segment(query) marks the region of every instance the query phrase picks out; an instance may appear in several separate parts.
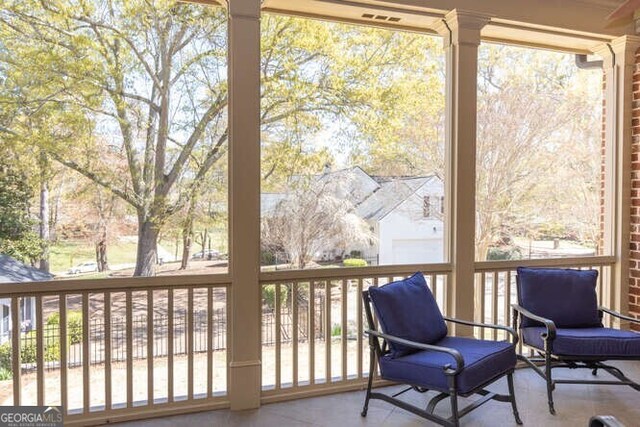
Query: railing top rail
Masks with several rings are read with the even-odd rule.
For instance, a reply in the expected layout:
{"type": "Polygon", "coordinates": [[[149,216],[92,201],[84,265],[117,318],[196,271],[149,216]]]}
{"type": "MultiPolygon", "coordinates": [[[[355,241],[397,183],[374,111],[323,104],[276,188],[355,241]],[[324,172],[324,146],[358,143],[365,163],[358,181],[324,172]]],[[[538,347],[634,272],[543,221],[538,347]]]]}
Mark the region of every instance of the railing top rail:
{"type": "Polygon", "coordinates": [[[531,267],[570,267],[593,266],[606,266],[615,264],[616,260],[616,256],[594,256],[590,257],[561,258],[551,259],[531,259],[515,260],[487,261],[475,262],[475,272],[512,270],[520,266],[531,267]]]}
{"type": "Polygon", "coordinates": [[[45,282],[11,283],[0,284],[0,298],[6,298],[14,296],[19,296],[82,292],[86,291],[95,292],[102,292],[106,291],[113,292],[129,290],[147,290],[151,288],[185,287],[203,285],[218,287],[227,287],[231,285],[231,279],[229,274],[220,274],[218,275],[195,275],[173,276],[139,277],[112,278],[106,279],[89,279],[85,280],[79,279],[46,281],[45,282]]]}
{"type": "Polygon", "coordinates": [[[411,274],[417,271],[425,273],[446,274],[451,272],[452,268],[451,264],[445,263],[437,264],[420,264],[367,267],[353,267],[300,270],[291,270],[268,272],[260,272],[260,282],[266,284],[274,282],[291,281],[303,281],[333,279],[353,279],[373,277],[382,277],[411,274]]]}

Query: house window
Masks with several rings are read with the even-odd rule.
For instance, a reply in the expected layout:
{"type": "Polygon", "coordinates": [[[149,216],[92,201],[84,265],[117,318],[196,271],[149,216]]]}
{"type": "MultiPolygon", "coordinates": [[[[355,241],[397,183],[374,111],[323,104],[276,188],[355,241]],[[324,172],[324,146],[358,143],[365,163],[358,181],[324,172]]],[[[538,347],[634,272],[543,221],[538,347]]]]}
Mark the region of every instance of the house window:
{"type": "Polygon", "coordinates": [[[423,217],[428,219],[431,215],[431,206],[430,197],[428,196],[424,196],[423,199],[423,217]]]}

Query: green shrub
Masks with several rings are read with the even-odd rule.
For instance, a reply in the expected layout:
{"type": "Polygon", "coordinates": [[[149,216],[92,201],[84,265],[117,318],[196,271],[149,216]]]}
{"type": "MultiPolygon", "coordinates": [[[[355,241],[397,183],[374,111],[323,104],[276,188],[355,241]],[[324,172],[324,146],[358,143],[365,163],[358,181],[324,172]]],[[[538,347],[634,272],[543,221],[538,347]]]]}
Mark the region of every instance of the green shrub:
{"type": "Polygon", "coordinates": [[[358,250],[352,250],[349,255],[351,259],[352,258],[361,258],[362,256],[362,252],[358,250]]]}
{"type": "Polygon", "coordinates": [[[343,265],[346,267],[365,267],[368,265],[366,260],[358,258],[351,258],[343,260],[343,265]]]}
{"type": "MultiPolygon", "coordinates": [[[[273,309],[275,308],[276,294],[276,285],[267,285],[262,288],[262,292],[263,300],[264,304],[268,306],[269,308],[273,309]]],[[[281,306],[285,306],[288,298],[289,289],[285,287],[280,289],[280,302],[281,306]]]]}
{"type": "Polygon", "coordinates": [[[0,381],[11,380],[12,378],[12,373],[10,370],[0,367],[0,381]]]}
{"type": "Polygon", "coordinates": [[[37,359],[37,350],[36,331],[31,331],[21,337],[20,356],[21,363],[36,363],[37,359]]]}
{"type": "MultiPolygon", "coordinates": [[[[44,328],[44,361],[50,362],[60,360],[60,347],[58,329],[54,324],[54,327],[49,326],[44,328]]],[[[33,330],[21,336],[21,344],[20,355],[21,363],[37,363],[37,331],[33,330]]],[[[11,340],[0,345],[0,371],[4,369],[10,372],[12,371],[12,349],[11,340]]]]}
{"type": "MultiPolygon", "coordinates": [[[[70,344],[76,344],[82,342],[82,312],[77,310],[67,311],[67,334],[70,344]]],[[[46,325],[48,326],[59,325],[60,321],[59,313],[52,313],[47,320],[46,325]]]]}
{"type": "Polygon", "coordinates": [[[516,260],[522,258],[522,254],[518,248],[512,248],[508,247],[502,248],[493,247],[489,249],[487,256],[487,260],[516,260]]]}
{"type": "Polygon", "coordinates": [[[341,336],[342,334],[342,329],[341,325],[336,323],[337,324],[333,324],[331,332],[331,335],[332,337],[337,336],[341,336]]]}
{"type": "Polygon", "coordinates": [[[0,370],[7,370],[11,371],[11,358],[12,348],[10,342],[4,342],[0,347],[0,370]]]}

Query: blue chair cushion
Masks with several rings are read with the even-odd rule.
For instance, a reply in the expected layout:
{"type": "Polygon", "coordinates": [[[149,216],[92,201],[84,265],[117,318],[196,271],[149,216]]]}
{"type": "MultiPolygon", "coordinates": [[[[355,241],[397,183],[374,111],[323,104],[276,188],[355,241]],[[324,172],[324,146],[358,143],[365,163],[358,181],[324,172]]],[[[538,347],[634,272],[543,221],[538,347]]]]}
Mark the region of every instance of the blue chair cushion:
{"type": "MultiPolygon", "coordinates": [[[[596,288],[598,274],[596,270],[555,269],[541,268],[529,268],[519,267],[517,270],[518,300],[521,306],[533,313],[553,321],[558,328],[581,328],[602,326],[601,321],[598,314],[596,288]]],[[[522,316],[522,327],[542,326],[540,323],[522,316]]]]}
{"type": "MultiPolygon", "coordinates": [[[[557,334],[552,344],[552,352],[557,355],[564,356],[614,357],[640,358],[640,334],[633,332],[601,327],[591,328],[557,329],[557,334]]],[[[543,350],[544,344],[541,334],[547,331],[545,327],[529,327],[521,330],[524,343],[543,350]]]]}
{"type": "MultiPolygon", "coordinates": [[[[435,343],[447,335],[447,327],[435,300],[421,273],[417,273],[404,280],[393,282],[378,288],[373,287],[369,288],[369,294],[376,314],[382,328],[383,332],[405,339],[421,343],[430,344],[435,343]]],[[[397,357],[417,351],[413,348],[389,342],[392,357],[397,357]]]]}
{"type": "MultiPolygon", "coordinates": [[[[460,394],[465,394],[498,378],[514,368],[516,363],[516,357],[514,346],[507,342],[489,341],[458,337],[446,337],[439,341],[435,345],[457,349],[464,359],[464,368],[458,375],[456,379],[460,394]]],[[[453,368],[457,367],[455,360],[450,356],[444,353],[432,351],[420,351],[401,357],[395,358],[385,355],[380,360],[381,376],[385,379],[444,392],[449,391],[448,380],[442,368],[449,364],[453,368]]]]}

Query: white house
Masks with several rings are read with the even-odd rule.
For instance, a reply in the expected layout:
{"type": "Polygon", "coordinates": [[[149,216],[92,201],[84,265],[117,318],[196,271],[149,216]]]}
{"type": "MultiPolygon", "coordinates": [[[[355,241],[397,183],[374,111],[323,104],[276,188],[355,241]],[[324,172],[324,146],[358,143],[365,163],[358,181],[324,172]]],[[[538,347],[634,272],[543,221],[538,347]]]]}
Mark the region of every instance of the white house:
{"type": "Polygon", "coordinates": [[[377,237],[377,249],[379,265],[433,263],[444,262],[444,238],[443,215],[444,189],[441,180],[434,175],[429,176],[408,178],[374,178],[380,181],[380,188],[357,207],[360,215],[371,224],[377,237]]]}
{"type": "MultiPolygon", "coordinates": [[[[443,182],[435,175],[416,177],[371,176],[358,166],[333,172],[326,171],[315,178],[330,183],[338,198],[348,198],[354,207],[358,216],[366,221],[375,237],[369,244],[349,247],[346,252],[356,251],[371,264],[387,265],[392,264],[405,264],[436,263],[444,261],[444,229],[443,225],[444,191],[443,182]]],[[[267,216],[273,212],[278,203],[287,198],[286,194],[262,194],[262,215],[267,216]]],[[[326,260],[342,255],[344,251],[333,248],[327,248],[315,256],[319,260],[326,260]]]]}
{"type": "MultiPolygon", "coordinates": [[[[0,254],[0,287],[4,284],[43,281],[51,280],[54,276],[52,275],[27,265],[7,255],[0,254]]],[[[21,329],[31,329],[35,327],[37,314],[36,310],[35,297],[20,298],[20,306],[19,313],[21,325],[21,329]]],[[[10,338],[10,332],[12,328],[11,319],[11,302],[9,298],[0,299],[0,344],[6,341],[10,338]]]]}

